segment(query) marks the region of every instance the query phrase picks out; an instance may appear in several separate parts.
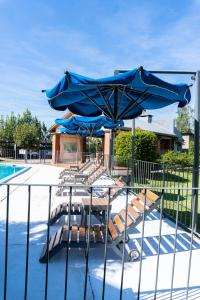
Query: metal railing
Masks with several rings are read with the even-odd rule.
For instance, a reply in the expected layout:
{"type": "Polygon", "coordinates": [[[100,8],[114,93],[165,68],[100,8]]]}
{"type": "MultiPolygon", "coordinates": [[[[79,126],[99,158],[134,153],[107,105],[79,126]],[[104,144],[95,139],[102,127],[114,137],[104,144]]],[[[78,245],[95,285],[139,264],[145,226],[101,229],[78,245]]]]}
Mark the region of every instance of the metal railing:
{"type": "Polygon", "coordinates": [[[194,204],[197,199],[192,196],[191,227],[186,231],[179,229],[179,221],[181,197],[183,191],[188,191],[188,195],[194,195],[191,188],[181,188],[174,185],[176,206],[175,212],[175,222],[170,224],[171,231],[167,233],[165,221],[169,226],[168,219],[164,219],[164,212],[165,198],[172,187],[160,186],[133,187],[129,186],[123,187],[118,209],[116,212],[110,211],[113,189],[118,188],[111,186],[88,186],[66,185],[68,192],[68,197],[63,197],[62,202],[67,201],[69,207],[65,223],[66,228],[70,229],[80,220],[74,214],[73,204],[77,197],[77,190],[88,192],[89,206],[86,228],[85,257],[83,254],[84,270],[80,265],[80,254],[71,255],[73,248],[70,243],[72,236],[69,232],[65,239],[65,249],[61,256],[55,257],[51,263],[49,252],[52,232],[60,226],[60,222],[54,226],[50,226],[51,212],[56,203],[55,193],[58,187],[57,185],[23,184],[1,184],[0,234],[1,238],[0,257],[1,263],[0,278],[0,299],[50,299],[54,298],[59,299],[90,299],[91,288],[93,298],[98,299],[125,299],[128,283],[133,282],[137,283],[132,290],[132,299],[155,299],[163,293],[158,282],[162,281],[162,289],[166,276],[170,281],[170,286],[164,293],[165,299],[172,299],[176,293],[175,282],[176,259],[180,259],[177,253],[182,252],[187,254],[182,258],[186,267],[184,280],[186,284],[182,294],[182,299],[189,299],[192,273],[196,271],[192,267],[192,261],[193,253],[200,248],[200,244],[197,240],[195,232],[194,204]],[[102,190],[108,189],[108,199],[103,227],[103,248],[101,252],[96,251],[92,257],[93,244],[90,238],[90,234],[92,226],[100,223],[93,217],[93,207],[95,200],[95,192],[97,188],[102,190]],[[113,242],[109,228],[109,223],[117,213],[123,225],[121,231],[116,228],[118,235],[122,236],[120,245],[121,258],[112,255],[112,261],[108,251],[110,243],[113,242]],[[139,219],[138,224],[141,224],[138,233],[131,231],[130,223],[137,223],[130,215],[130,199],[142,191],[144,196],[143,212],[136,209],[139,219]],[[135,240],[139,249],[139,260],[125,266],[127,257],[128,234],[131,236],[131,241],[135,240]],[[160,195],[159,212],[155,210],[148,212],[148,201],[147,193],[148,189],[160,195]],[[110,287],[112,264],[115,271],[119,276],[118,286],[115,285],[115,291],[109,290],[109,297],[106,292],[110,287]],[[91,279],[92,268],[101,273],[101,279],[97,288],[92,288],[91,279]],[[47,246],[47,260],[45,265],[39,264],[39,253],[38,249],[43,247],[44,242],[47,246]],[[171,266],[163,266],[162,257],[165,253],[171,255],[171,266]],[[148,236],[145,230],[149,225],[149,221],[155,222],[156,230],[148,236]],[[81,296],[74,286],[74,282],[80,284],[79,278],[83,278],[81,296]],[[152,284],[145,287],[145,272],[154,276],[153,280],[148,277],[152,284]],[[98,261],[98,253],[102,258],[101,263],[94,265],[90,262],[98,261]],[[60,275],[63,271],[62,283],[57,281],[56,276],[60,275]],[[78,274],[72,269],[75,264],[78,269],[78,274]],[[153,265],[147,261],[151,262],[151,257],[154,257],[153,265]],[[150,298],[144,298],[147,292],[150,298]],[[134,276],[134,280],[130,278],[126,276],[134,276]],[[183,245],[179,246],[181,238],[183,245]],[[73,265],[69,264],[71,259],[73,261],[73,265]],[[80,296],[75,296],[77,291],[80,296]],[[123,209],[124,215],[120,214],[123,209]],[[40,208],[41,202],[44,206],[40,208]],[[131,264],[136,267],[131,268],[131,264]],[[171,245],[169,248],[169,240],[171,245]]]}
{"type": "Polygon", "coordinates": [[[17,162],[26,163],[42,163],[42,164],[46,163],[50,163],[52,158],[52,152],[49,150],[42,149],[34,150],[28,150],[18,149],[4,148],[0,148],[0,160],[5,161],[17,162]]]}
{"type": "MultiPolygon", "coordinates": [[[[168,192],[165,196],[164,207],[164,213],[170,217],[175,220],[176,216],[177,202],[176,204],[177,191],[176,187],[179,187],[181,189],[180,202],[180,208],[179,221],[183,226],[191,228],[192,224],[191,216],[192,208],[192,189],[193,167],[186,167],[175,165],[170,165],[162,163],[157,163],[145,161],[137,160],[133,163],[127,160],[125,161],[121,161],[116,158],[112,160],[114,161],[113,165],[112,176],[124,176],[128,179],[128,183],[132,186],[140,186],[161,187],[169,187],[168,192]]],[[[199,212],[197,216],[197,223],[195,227],[195,230],[200,233],[200,203],[198,209],[199,212]]]]}

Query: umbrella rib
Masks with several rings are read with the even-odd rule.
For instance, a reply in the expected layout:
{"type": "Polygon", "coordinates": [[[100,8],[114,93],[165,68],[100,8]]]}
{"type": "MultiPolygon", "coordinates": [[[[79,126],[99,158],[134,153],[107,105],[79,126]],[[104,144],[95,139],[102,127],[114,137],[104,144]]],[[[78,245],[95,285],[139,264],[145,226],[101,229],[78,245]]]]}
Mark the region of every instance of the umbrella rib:
{"type": "MultiPolygon", "coordinates": [[[[97,90],[98,90],[100,96],[104,102],[105,105],[112,119],[114,120],[114,116],[112,112],[112,110],[110,106],[109,102],[108,103],[105,97],[102,93],[99,87],[100,86],[97,86],[97,90]]],[[[113,90],[110,97],[109,96],[109,101],[111,97],[112,97],[114,90],[113,90]]]]}
{"type": "Polygon", "coordinates": [[[109,117],[110,117],[96,102],[96,101],[89,96],[86,92],[82,91],[80,92],[85,96],[91,101],[93,102],[91,103],[94,103],[100,110],[104,112],[104,114],[108,116],[109,117]]]}
{"type": "Polygon", "coordinates": [[[122,92],[120,88],[119,87],[119,91],[121,91],[121,94],[119,102],[117,111],[117,115],[116,119],[118,120],[119,110],[120,112],[120,107],[123,101],[124,94],[126,87],[127,86],[124,86],[122,92]]]}
{"type": "Polygon", "coordinates": [[[119,116],[119,119],[122,119],[127,112],[130,111],[131,108],[135,106],[142,110],[144,109],[140,106],[141,105],[136,102],[143,97],[149,88],[147,88],[143,93],[134,100],[131,96],[126,93],[125,93],[127,97],[128,98],[132,100],[133,102],[130,103],[119,116]]]}

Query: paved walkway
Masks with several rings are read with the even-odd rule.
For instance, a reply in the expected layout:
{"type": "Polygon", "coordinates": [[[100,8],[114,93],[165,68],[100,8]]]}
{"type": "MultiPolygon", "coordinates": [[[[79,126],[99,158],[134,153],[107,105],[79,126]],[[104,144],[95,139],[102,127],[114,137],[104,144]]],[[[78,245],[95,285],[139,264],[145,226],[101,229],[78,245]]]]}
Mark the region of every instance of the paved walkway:
{"type": "MultiPolygon", "coordinates": [[[[9,222],[8,278],[8,300],[19,300],[23,299],[25,271],[26,238],[27,222],[27,187],[11,187],[9,222]]],[[[47,187],[31,187],[31,211],[29,271],[28,282],[28,299],[33,300],[44,299],[45,279],[46,266],[38,261],[41,251],[46,239],[48,203],[49,196],[47,187]]],[[[155,211],[145,220],[145,234],[143,252],[141,280],[141,290],[140,299],[147,300],[153,299],[155,284],[160,214],[155,211]]],[[[175,233],[174,223],[164,218],[162,228],[161,253],[160,257],[158,287],[158,300],[165,300],[170,299],[169,294],[171,283],[173,256],[173,249],[175,233]]],[[[187,281],[189,257],[190,235],[183,230],[179,228],[177,234],[178,238],[175,262],[174,285],[173,299],[186,300],[185,291],[187,281]]],[[[71,249],[69,259],[68,300],[78,300],[83,298],[85,267],[85,258],[83,250],[71,249]]],[[[89,273],[87,295],[87,299],[101,299],[103,273],[104,253],[103,249],[91,249],[89,257],[89,273]]],[[[57,300],[63,299],[63,295],[65,279],[65,268],[66,254],[64,250],[51,259],[49,266],[48,299],[57,300]]],[[[29,171],[13,179],[11,183],[52,184],[59,183],[58,176],[61,168],[42,165],[33,165],[29,171]]],[[[120,282],[122,265],[120,259],[109,249],[107,264],[105,299],[119,299],[120,282]]],[[[123,299],[137,299],[138,280],[140,261],[132,263],[125,263],[123,294],[123,299]]],[[[0,299],[3,299],[4,258],[5,244],[5,218],[6,212],[5,187],[0,187],[0,194],[0,299]]],[[[200,241],[195,238],[193,242],[193,248],[189,299],[200,299],[200,278],[199,273],[200,251],[200,241]]],[[[130,235],[129,248],[134,241],[139,251],[141,248],[141,223],[130,235]]],[[[121,195],[114,200],[112,212],[118,212],[125,203],[125,196],[121,195]]],[[[54,207],[64,199],[55,196],[56,188],[52,189],[52,206],[54,207]]],[[[64,221],[63,219],[51,228],[51,233],[55,232],[64,221]]],[[[111,183],[105,178],[101,178],[96,184],[111,183]]],[[[80,196],[73,196],[73,201],[80,200],[80,196]]],[[[74,223],[78,222],[74,218],[74,223]]]]}

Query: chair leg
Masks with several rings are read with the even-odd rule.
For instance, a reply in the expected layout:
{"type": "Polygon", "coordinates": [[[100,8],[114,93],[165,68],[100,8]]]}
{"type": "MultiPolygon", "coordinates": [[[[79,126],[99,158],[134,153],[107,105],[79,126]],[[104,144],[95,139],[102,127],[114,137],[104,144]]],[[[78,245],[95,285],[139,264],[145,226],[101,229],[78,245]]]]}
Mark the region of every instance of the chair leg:
{"type": "Polygon", "coordinates": [[[117,255],[117,257],[118,255],[121,259],[123,255],[120,249],[117,245],[113,245],[113,244],[110,246],[112,249],[117,255]]]}

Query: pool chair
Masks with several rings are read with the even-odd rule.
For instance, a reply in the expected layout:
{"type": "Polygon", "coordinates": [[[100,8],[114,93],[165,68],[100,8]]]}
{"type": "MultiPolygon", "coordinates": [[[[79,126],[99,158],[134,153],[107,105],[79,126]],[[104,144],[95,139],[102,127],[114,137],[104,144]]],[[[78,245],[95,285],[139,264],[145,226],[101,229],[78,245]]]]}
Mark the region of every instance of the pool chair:
{"type": "MultiPolygon", "coordinates": [[[[127,186],[127,184],[122,177],[118,177],[120,178],[115,178],[114,180],[113,178],[115,187],[111,188],[110,189],[110,201],[112,201],[123,191],[125,186],[127,186]]],[[[99,198],[108,198],[109,196],[109,188],[105,188],[102,190],[103,189],[94,188],[93,191],[94,196],[95,196],[99,198]]]]}
{"type": "Polygon", "coordinates": [[[83,181],[83,180],[88,178],[102,166],[99,164],[94,164],[92,163],[91,165],[87,167],[87,169],[83,172],[79,172],[72,174],[65,175],[60,182],[60,184],[69,183],[74,183],[83,181]]]}
{"type": "MultiPolygon", "coordinates": [[[[150,190],[146,190],[146,196],[144,190],[130,201],[132,202],[128,204],[127,211],[127,218],[125,209],[122,209],[119,213],[114,215],[109,221],[108,226],[108,233],[107,246],[113,250],[121,258],[123,254],[121,244],[124,240],[125,237],[125,219],[126,221],[126,234],[128,235],[130,231],[136,227],[143,219],[143,215],[146,216],[150,214],[160,203],[160,197],[150,190]],[[143,204],[146,203],[146,206],[143,204]]],[[[64,225],[49,238],[49,245],[45,244],[41,255],[39,261],[42,263],[46,263],[49,259],[55,255],[63,248],[82,248],[86,249],[89,241],[89,247],[92,248],[105,245],[106,231],[106,227],[103,225],[91,225],[90,227],[84,226],[77,226],[73,225],[68,228],[68,226],[64,225]]],[[[125,257],[126,261],[134,261],[139,258],[140,253],[136,248],[128,249],[128,254],[126,244],[125,245],[126,255],[125,257]]],[[[125,242],[127,243],[129,239],[126,239],[125,242]]]]}
{"type": "Polygon", "coordinates": [[[87,173],[81,174],[75,174],[74,176],[70,176],[68,177],[64,180],[60,182],[61,186],[59,188],[56,193],[57,196],[62,196],[64,191],[68,188],[64,185],[70,184],[74,184],[78,183],[81,184],[90,185],[94,183],[102,174],[106,172],[106,168],[100,165],[97,165],[90,169],[91,170],[87,173]]]}
{"type": "MultiPolygon", "coordinates": [[[[67,202],[63,202],[53,209],[50,216],[50,225],[52,225],[59,219],[63,216],[69,214],[69,203],[67,202]]],[[[110,202],[111,202],[123,191],[123,187],[127,186],[126,185],[125,180],[124,182],[122,178],[118,178],[120,179],[116,179],[115,182],[116,187],[110,189],[110,202]]],[[[82,204],[79,202],[72,202],[71,205],[70,215],[82,215],[82,204]]],[[[105,188],[107,189],[103,192],[104,193],[98,194],[94,187],[93,192],[94,196],[93,199],[94,202],[97,198],[96,197],[103,199],[104,198],[109,198],[109,189],[105,188]]],[[[102,172],[104,169],[103,167],[103,169],[102,172]]]]}
{"type": "Polygon", "coordinates": [[[79,166],[75,165],[71,165],[69,169],[64,169],[64,170],[60,172],[59,178],[61,179],[65,176],[81,173],[82,173],[88,169],[93,163],[94,165],[94,161],[93,160],[90,160],[86,161],[79,169],[79,166]]]}

